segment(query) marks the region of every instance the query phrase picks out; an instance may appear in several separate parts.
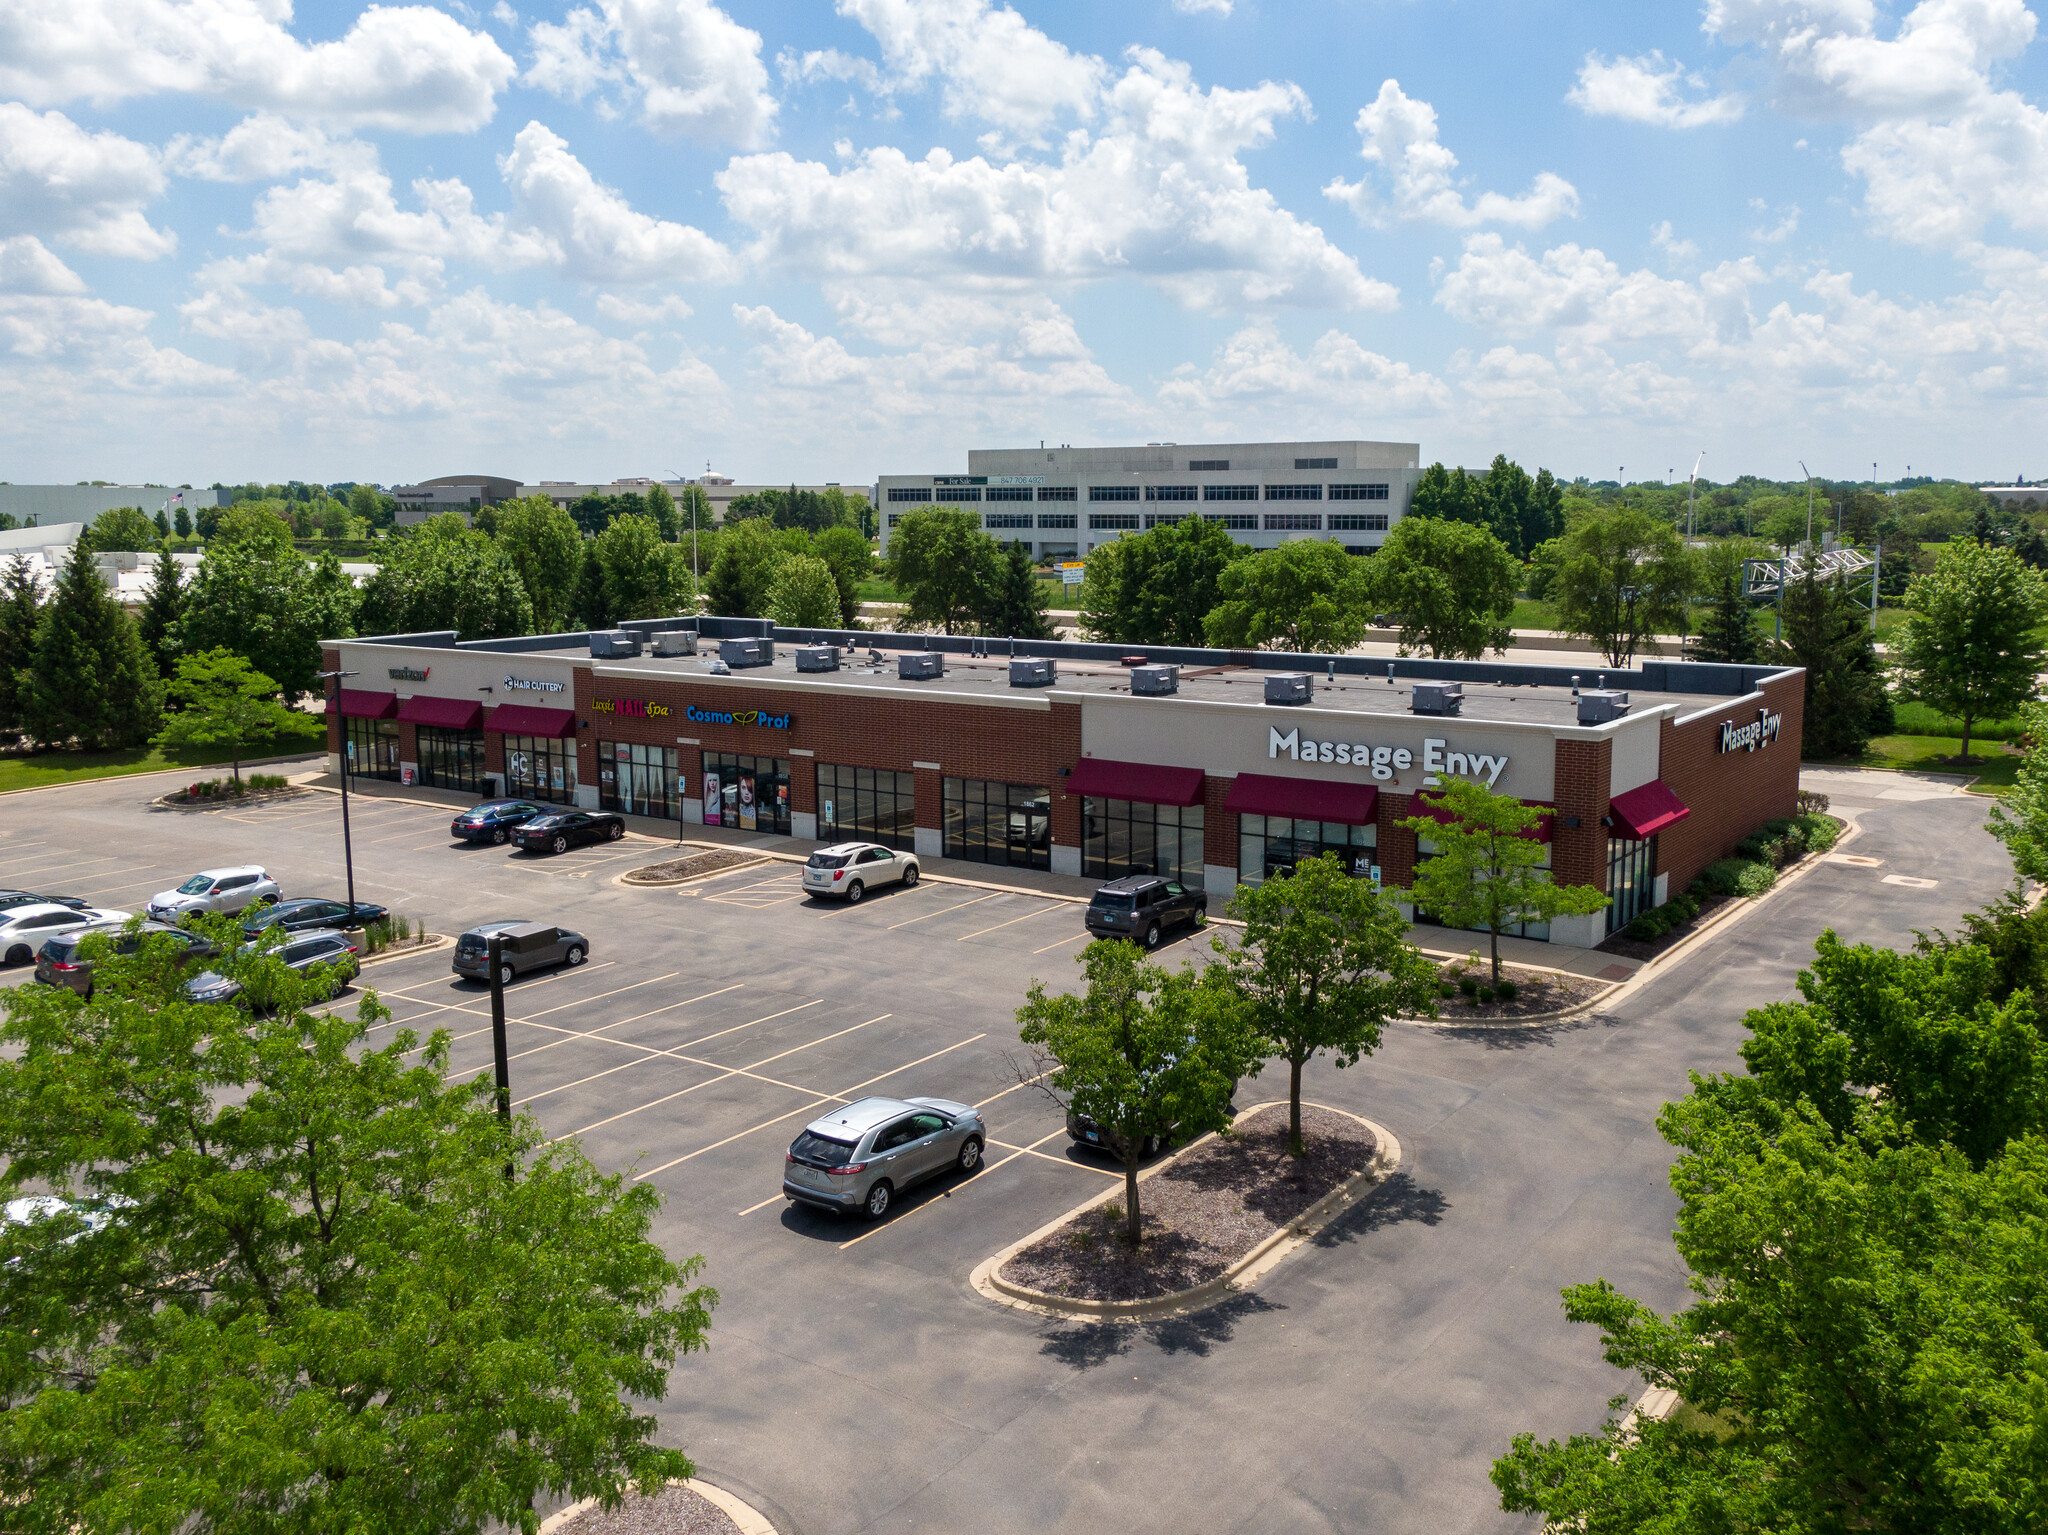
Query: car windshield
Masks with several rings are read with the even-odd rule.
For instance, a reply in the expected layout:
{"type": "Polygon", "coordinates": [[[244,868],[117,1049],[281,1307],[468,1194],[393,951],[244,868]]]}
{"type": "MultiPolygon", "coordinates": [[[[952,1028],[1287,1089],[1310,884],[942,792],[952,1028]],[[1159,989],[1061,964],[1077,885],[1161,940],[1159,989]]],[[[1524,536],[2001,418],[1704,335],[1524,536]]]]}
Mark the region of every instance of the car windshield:
{"type": "Polygon", "coordinates": [[[850,1160],[857,1143],[828,1138],[806,1131],[792,1145],[790,1153],[796,1160],[818,1167],[827,1168],[844,1165],[850,1160]]]}
{"type": "Polygon", "coordinates": [[[1092,899],[1092,904],[1101,909],[1111,911],[1129,911],[1134,909],[1135,898],[1132,894],[1115,892],[1098,891],[1092,899]]]}
{"type": "Polygon", "coordinates": [[[807,867],[825,869],[837,869],[845,867],[849,861],[850,855],[839,854],[813,853],[807,861],[807,867]]]}
{"type": "Polygon", "coordinates": [[[205,893],[211,889],[213,881],[210,876],[196,875],[177,888],[178,893],[190,895],[205,893]]]}
{"type": "Polygon", "coordinates": [[[264,908],[250,916],[245,923],[252,928],[267,926],[295,913],[290,906],[281,905],[264,908]]]}

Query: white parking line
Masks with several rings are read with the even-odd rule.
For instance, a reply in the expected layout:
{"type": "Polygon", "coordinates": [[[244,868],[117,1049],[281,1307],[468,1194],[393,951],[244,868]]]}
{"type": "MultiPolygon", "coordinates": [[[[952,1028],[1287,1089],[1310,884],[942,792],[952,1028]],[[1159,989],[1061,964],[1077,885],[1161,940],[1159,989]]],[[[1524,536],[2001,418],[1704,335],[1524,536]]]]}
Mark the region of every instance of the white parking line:
{"type": "MultiPolygon", "coordinates": [[[[388,991],[379,990],[379,997],[401,996],[409,1003],[429,1009],[433,1012],[460,1011],[487,1016],[489,1012],[469,1005],[440,1003],[406,995],[425,986],[442,983],[441,977],[433,977],[404,988],[395,988],[388,991]]],[[[536,981],[528,981],[518,988],[521,995],[573,975],[589,975],[618,963],[608,961],[571,970],[564,970],[536,981]]],[[[367,1032],[373,1032],[381,1028],[407,1025],[428,1017],[426,1012],[401,1019],[395,1018],[371,1027],[367,1032]]]]}
{"type": "Polygon", "coordinates": [[[996,894],[989,894],[951,905],[889,926],[886,930],[893,930],[938,915],[997,898],[996,894]]]}
{"type": "Polygon", "coordinates": [[[7,878],[38,877],[65,869],[119,861],[117,856],[81,860],[66,852],[57,851],[43,854],[32,855],[25,859],[12,861],[16,865],[23,863],[43,863],[54,858],[57,862],[44,868],[24,871],[17,867],[8,867],[7,878]]]}
{"type": "MultiPolygon", "coordinates": [[[[506,1020],[508,1028],[516,1024],[547,1028],[537,1021],[554,1013],[588,1005],[612,996],[674,978],[677,972],[648,980],[635,983],[516,1018],[508,1016],[506,1020]]],[[[492,1026],[488,1024],[483,1027],[451,1036],[451,1042],[460,1042],[488,1032],[492,1026]]],[[[475,1006],[448,1006],[446,1010],[463,1011],[479,1017],[489,1017],[489,1009],[475,1006]]]]}
{"type": "MultiPolygon", "coordinates": [[[[939,1198],[928,1197],[918,1204],[905,1209],[898,1215],[839,1245],[841,1251],[898,1226],[920,1210],[942,1202],[939,1198]]],[[[1038,1154],[1035,1148],[1065,1132],[1061,1129],[1028,1147],[1017,1149],[999,1162],[985,1166],[977,1173],[958,1185],[952,1192],[963,1192],[974,1187],[979,1180],[1020,1156],[1038,1154]]]]}
{"type": "Polygon", "coordinates": [[[1059,908],[1050,903],[1040,908],[1004,922],[959,937],[956,941],[960,942],[1025,921],[1059,908]]]}
{"type": "MultiPolygon", "coordinates": [[[[607,1042],[653,1051],[660,1047],[640,1045],[635,1042],[607,1038],[605,1031],[636,1022],[741,988],[741,983],[731,986],[623,1019],[586,1031],[563,1031],[563,1037],[509,1056],[507,1061],[515,1061],[559,1047],[579,1039],[603,1039],[607,1042]]],[[[744,1028],[752,1025],[743,1023],[735,1028],[744,1028]]],[[[787,1014],[772,1014],[770,1018],[785,1016],[787,1014]]],[[[818,1003],[806,1003],[805,1008],[818,1003]]],[[[729,1033],[735,1030],[725,1030],[720,1033],[729,1033]]],[[[792,1012],[802,1009],[788,1009],[792,1012]]],[[[687,1045],[674,1048],[687,1048],[687,1045]]],[[[768,1021],[764,1019],[751,1022],[768,1021]]]]}
{"type": "Polygon", "coordinates": [[[1081,933],[1075,934],[1040,948],[1031,952],[1035,955],[1040,954],[1086,938],[1092,936],[1084,929],[1081,933]]]}

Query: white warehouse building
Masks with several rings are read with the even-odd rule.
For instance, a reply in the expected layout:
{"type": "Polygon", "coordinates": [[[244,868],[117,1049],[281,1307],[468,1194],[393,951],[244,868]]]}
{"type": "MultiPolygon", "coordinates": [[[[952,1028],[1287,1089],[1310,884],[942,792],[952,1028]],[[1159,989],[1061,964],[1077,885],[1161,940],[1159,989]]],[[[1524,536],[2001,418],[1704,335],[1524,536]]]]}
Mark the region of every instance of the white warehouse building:
{"type": "Polygon", "coordinates": [[[1263,549],[1297,538],[1334,538],[1355,553],[1371,552],[1406,511],[1419,475],[1419,444],[1359,441],[1246,444],[1154,444],[1120,447],[969,450],[966,474],[882,475],[877,484],[885,555],[892,528],[908,513],[938,505],[978,512],[985,530],[1001,540],[1025,542],[1039,561],[1084,559],[1091,549],[1128,531],[1141,531],[1196,515],[1221,524],[1240,542],[1263,549]]]}

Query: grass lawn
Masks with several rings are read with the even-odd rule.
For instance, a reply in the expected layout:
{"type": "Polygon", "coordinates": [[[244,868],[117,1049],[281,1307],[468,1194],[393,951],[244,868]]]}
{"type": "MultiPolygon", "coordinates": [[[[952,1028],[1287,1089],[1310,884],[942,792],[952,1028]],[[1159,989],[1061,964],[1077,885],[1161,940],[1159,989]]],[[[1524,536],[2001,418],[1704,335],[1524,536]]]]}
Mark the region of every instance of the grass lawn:
{"type": "MultiPolygon", "coordinates": [[[[179,768],[192,770],[194,777],[226,776],[227,765],[217,748],[160,750],[151,746],[108,752],[49,751],[32,754],[0,753],[0,792],[179,768]]],[[[253,743],[242,756],[245,777],[251,760],[324,750],[324,734],[253,743]]]]}
{"type": "Polygon", "coordinates": [[[1833,759],[1810,757],[1807,761],[1908,771],[1975,775],[1976,781],[1969,786],[1971,792],[1998,795],[2014,786],[2021,758],[2001,752],[1994,741],[1981,748],[1973,735],[1970,761],[1966,766],[1954,760],[1962,745],[1959,738],[1916,735],[1893,735],[1874,738],[1861,758],[1833,759]]]}

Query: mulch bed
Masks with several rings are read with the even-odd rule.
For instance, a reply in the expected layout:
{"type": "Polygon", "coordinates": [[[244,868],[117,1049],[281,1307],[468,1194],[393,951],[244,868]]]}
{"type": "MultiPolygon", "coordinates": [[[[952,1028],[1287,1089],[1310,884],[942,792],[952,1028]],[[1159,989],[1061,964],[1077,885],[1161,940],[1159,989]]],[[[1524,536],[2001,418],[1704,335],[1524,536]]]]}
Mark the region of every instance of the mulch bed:
{"type": "Polygon", "coordinates": [[[153,803],[156,807],[183,810],[220,810],[310,796],[313,791],[295,786],[280,790],[247,791],[238,795],[227,794],[197,798],[188,797],[183,788],[158,797],[153,803]]]}
{"type": "Polygon", "coordinates": [[[763,861],[759,852],[720,849],[695,852],[679,858],[629,871],[624,877],[626,883],[666,883],[693,878],[763,861]]]}
{"type": "MultiPolygon", "coordinates": [[[[1611,935],[1596,946],[1596,951],[1644,961],[1652,960],[1691,936],[1715,913],[1738,897],[1716,895],[1705,899],[1698,915],[1694,919],[1668,931],[1657,939],[1646,942],[1630,938],[1619,932],[1611,935]]],[[[1786,871],[1780,871],[1781,879],[1786,871]]]]}
{"type": "MultiPolygon", "coordinates": [[[[1517,996],[1482,1003],[1459,992],[1437,1000],[1439,1021],[1515,1019],[1558,1011],[1591,1001],[1614,983],[1594,977],[1529,970],[1518,966],[1502,965],[1502,977],[1517,984],[1517,996]]],[[[1485,985],[1491,971],[1484,962],[1472,973],[1485,985]]]]}
{"type": "Polygon", "coordinates": [[[1139,1185],[1143,1238],[1135,1251],[1124,1241],[1121,1196],[1082,1214],[1010,1259],[1000,1272],[1007,1281],[1067,1299],[1130,1301],[1170,1295],[1211,1281],[1335,1187],[1369,1166],[1376,1148],[1373,1132],[1351,1117],[1304,1105],[1302,1112],[1307,1156],[1297,1161],[1286,1153],[1287,1105],[1267,1107],[1239,1124],[1228,1137],[1219,1135],[1184,1153],[1139,1185]]]}
{"type": "Polygon", "coordinates": [[[651,1498],[630,1494],[613,1511],[594,1506],[558,1527],[560,1535],[738,1535],[738,1526],[729,1515],[688,1486],[673,1485],[651,1498]]]}

